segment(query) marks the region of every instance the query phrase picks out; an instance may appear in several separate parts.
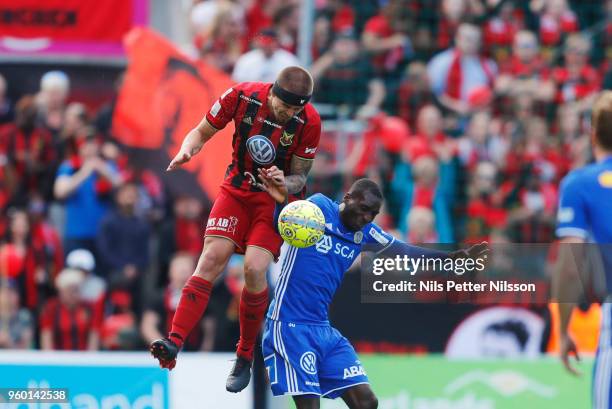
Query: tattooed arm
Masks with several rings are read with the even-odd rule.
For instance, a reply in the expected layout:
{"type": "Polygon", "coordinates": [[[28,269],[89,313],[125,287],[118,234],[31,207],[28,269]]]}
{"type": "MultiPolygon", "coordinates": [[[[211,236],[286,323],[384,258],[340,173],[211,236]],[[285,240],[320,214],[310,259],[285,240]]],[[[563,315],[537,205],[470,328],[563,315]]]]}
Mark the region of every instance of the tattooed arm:
{"type": "Polygon", "coordinates": [[[290,175],[286,176],[285,181],[287,187],[288,193],[293,194],[300,192],[304,187],[306,183],[308,173],[312,167],[313,159],[306,159],[293,155],[292,157],[291,164],[290,175]]]}

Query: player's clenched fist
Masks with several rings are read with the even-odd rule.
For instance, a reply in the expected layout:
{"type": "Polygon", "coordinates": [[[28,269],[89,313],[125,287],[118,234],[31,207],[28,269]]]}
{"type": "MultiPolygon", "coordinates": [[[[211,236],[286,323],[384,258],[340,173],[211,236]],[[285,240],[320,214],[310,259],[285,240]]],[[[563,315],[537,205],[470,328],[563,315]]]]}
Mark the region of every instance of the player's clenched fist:
{"type": "Polygon", "coordinates": [[[192,155],[186,150],[181,149],[177,155],[173,158],[166,170],[169,171],[173,170],[185,163],[189,161],[191,159],[192,155]]]}

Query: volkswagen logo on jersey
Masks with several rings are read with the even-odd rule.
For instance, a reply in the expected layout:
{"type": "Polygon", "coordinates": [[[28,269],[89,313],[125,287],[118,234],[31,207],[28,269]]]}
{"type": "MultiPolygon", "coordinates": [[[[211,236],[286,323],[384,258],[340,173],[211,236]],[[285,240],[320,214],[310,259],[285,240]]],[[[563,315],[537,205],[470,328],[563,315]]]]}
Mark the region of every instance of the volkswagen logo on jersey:
{"type": "Polygon", "coordinates": [[[260,135],[256,135],[249,137],[246,143],[247,148],[253,160],[257,163],[261,165],[267,165],[271,164],[274,160],[276,155],[275,148],[271,141],[264,136],[260,135]]]}
{"type": "Polygon", "coordinates": [[[303,370],[307,373],[313,375],[317,373],[316,362],[316,355],[312,352],[311,351],[307,351],[301,356],[300,361],[300,365],[303,370]]]}

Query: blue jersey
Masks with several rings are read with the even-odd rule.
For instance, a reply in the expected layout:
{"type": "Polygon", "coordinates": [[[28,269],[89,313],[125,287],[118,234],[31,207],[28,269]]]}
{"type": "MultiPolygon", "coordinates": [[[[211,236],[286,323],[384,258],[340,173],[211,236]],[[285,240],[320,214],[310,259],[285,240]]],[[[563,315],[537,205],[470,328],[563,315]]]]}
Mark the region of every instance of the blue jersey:
{"type": "Polygon", "coordinates": [[[301,249],[284,244],[278,264],[282,268],[276,287],[275,296],[268,310],[268,318],[285,322],[315,325],[328,325],[328,309],[334,295],[341,283],[344,273],[352,264],[359,254],[363,244],[374,243],[385,246],[393,243],[394,238],[373,223],[368,224],[359,231],[351,231],[342,224],[339,215],[339,204],[321,194],[316,194],[307,199],[319,207],[324,214],[326,223],[325,234],[316,245],[301,249]]]}
{"type": "MultiPolygon", "coordinates": [[[[612,244],[612,156],[602,161],[570,172],[563,180],[561,184],[560,201],[557,218],[558,222],[556,233],[558,237],[579,237],[584,239],[588,242],[594,242],[600,244],[612,244]]],[[[604,250],[602,255],[606,273],[608,292],[612,292],[612,254],[604,250]]]]}

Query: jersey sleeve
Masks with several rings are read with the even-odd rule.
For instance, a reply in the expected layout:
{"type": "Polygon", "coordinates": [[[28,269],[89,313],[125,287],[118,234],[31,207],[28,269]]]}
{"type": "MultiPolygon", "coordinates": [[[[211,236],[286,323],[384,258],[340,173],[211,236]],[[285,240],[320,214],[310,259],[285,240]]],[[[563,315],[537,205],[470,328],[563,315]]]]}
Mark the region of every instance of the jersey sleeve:
{"type": "Polygon", "coordinates": [[[238,85],[225,91],[213,105],[207,113],[206,116],[207,121],[216,129],[222,129],[232,120],[239,101],[239,92],[237,89],[238,85]]]}
{"type": "Polygon", "coordinates": [[[307,200],[315,204],[320,207],[325,207],[330,200],[324,195],[320,193],[316,193],[307,198],[307,200]]]}
{"type": "Polygon", "coordinates": [[[300,144],[294,153],[294,155],[304,159],[313,160],[319,143],[321,132],[321,120],[315,110],[316,116],[311,119],[304,127],[303,131],[304,133],[300,141],[300,144]]]}
{"type": "Polygon", "coordinates": [[[387,246],[393,243],[396,240],[393,236],[386,232],[376,224],[372,223],[365,229],[364,242],[368,244],[378,244],[383,246],[387,246]]]}
{"type": "Polygon", "coordinates": [[[57,171],[56,177],[66,176],[70,176],[74,173],[74,169],[67,161],[62,163],[59,167],[57,171]]]}
{"type": "Polygon", "coordinates": [[[565,178],[561,184],[559,209],[557,215],[557,225],[556,234],[559,238],[570,237],[577,237],[586,238],[588,235],[588,223],[584,184],[580,184],[580,178],[574,174],[570,174],[565,178]]]}

